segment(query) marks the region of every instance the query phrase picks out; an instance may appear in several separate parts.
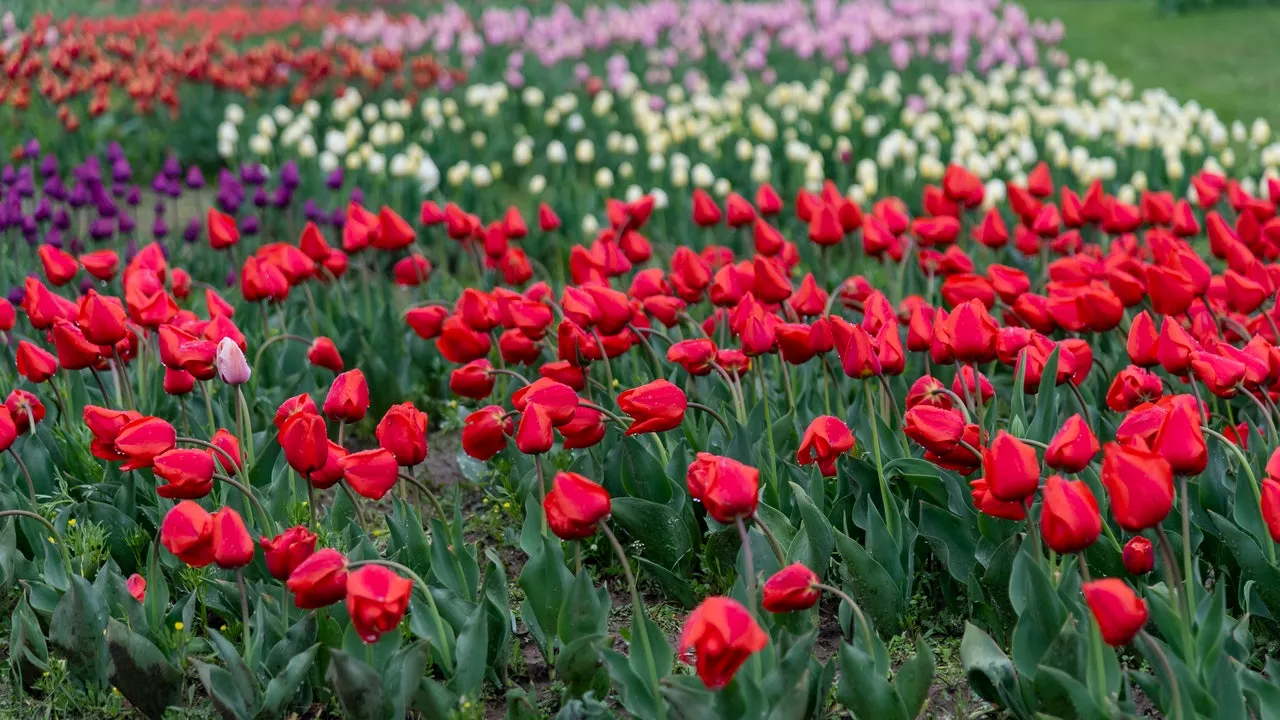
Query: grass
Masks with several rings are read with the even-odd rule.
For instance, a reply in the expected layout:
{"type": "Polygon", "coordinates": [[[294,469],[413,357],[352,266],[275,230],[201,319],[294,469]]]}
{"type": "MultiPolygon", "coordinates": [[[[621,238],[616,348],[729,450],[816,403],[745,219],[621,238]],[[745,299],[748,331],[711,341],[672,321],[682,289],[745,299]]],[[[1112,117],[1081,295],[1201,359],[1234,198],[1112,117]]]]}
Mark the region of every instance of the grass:
{"type": "Polygon", "coordinates": [[[1182,101],[1195,100],[1227,119],[1248,122],[1262,116],[1274,127],[1280,126],[1280,74],[1273,69],[1280,65],[1280,7],[1247,7],[1200,11],[1181,15],[1160,14],[1153,0],[1020,0],[1034,18],[1060,18],[1067,28],[1063,48],[1072,57],[1103,61],[1115,75],[1132,80],[1138,89],[1164,88],[1182,101]]]}

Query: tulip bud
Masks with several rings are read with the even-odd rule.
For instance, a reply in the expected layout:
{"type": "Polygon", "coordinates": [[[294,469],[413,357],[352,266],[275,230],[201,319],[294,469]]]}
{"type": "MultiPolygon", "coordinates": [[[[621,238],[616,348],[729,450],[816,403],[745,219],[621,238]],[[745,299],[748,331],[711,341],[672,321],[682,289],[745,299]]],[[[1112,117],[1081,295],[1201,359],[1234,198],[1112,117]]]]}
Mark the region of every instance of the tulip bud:
{"type": "Polygon", "coordinates": [[[126,580],[126,589],[133,598],[140,603],[145,601],[147,581],[141,575],[134,573],[126,580]]]}
{"type": "Polygon", "coordinates": [[[218,344],[215,362],[218,374],[224,383],[233,386],[242,385],[250,380],[251,372],[243,352],[235,341],[228,337],[224,337],[218,344]]]}
{"type": "Polygon", "coordinates": [[[763,586],[763,608],[772,613],[789,612],[808,609],[817,604],[820,598],[820,591],[814,586],[820,582],[815,572],[801,563],[795,563],[780,570],[767,580],[763,586]]]}
{"type": "Polygon", "coordinates": [[[1104,641],[1114,647],[1127,645],[1141,629],[1148,619],[1147,605],[1124,581],[1117,578],[1106,578],[1083,584],[1082,589],[1086,602],[1099,626],[1104,641]]]}
{"type": "Polygon", "coordinates": [[[341,600],[346,596],[348,575],[346,558],[337,550],[326,548],[315,552],[300,563],[289,576],[287,587],[295,596],[295,606],[301,609],[315,609],[327,606],[341,600]]]}
{"type": "Polygon", "coordinates": [[[263,550],[267,568],[272,577],[281,580],[287,580],[295,569],[307,558],[314,554],[317,537],[306,528],[301,526],[296,526],[288,529],[274,538],[261,537],[259,542],[263,550]]]}
{"type": "Polygon", "coordinates": [[[224,569],[231,569],[243,567],[251,563],[256,549],[240,514],[230,507],[224,507],[212,514],[211,533],[211,541],[215,564],[224,569]]]}
{"type": "Polygon", "coordinates": [[[354,627],[364,643],[375,643],[383,634],[393,631],[400,623],[408,607],[413,586],[412,581],[401,577],[387,567],[372,563],[353,571],[346,579],[346,607],[354,627]]]}
{"type": "Polygon", "coordinates": [[[1125,568],[1130,574],[1141,575],[1148,573],[1154,568],[1155,561],[1153,544],[1146,538],[1139,535],[1130,540],[1124,545],[1122,553],[1122,560],[1125,568]]]}
{"type": "Polygon", "coordinates": [[[1096,500],[1088,486],[1082,481],[1067,481],[1056,475],[1048,477],[1043,492],[1043,502],[1041,516],[1041,530],[1046,543],[1052,550],[1061,554],[1077,552],[1085,549],[1095,541],[1101,531],[1101,519],[1096,500]]]}
{"type": "Polygon", "coordinates": [[[991,492],[997,499],[1008,502],[1020,501],[1033,494],[1037,490],[1039,482],[1039,464],[1034,448],[1001,429],[988,447],[983,450],[983,460],[984,474],[991,492]]]}
{"type": "Polygon", "coordinates": [[[679,639],[678,648],[682,662],[696,662],[697,673],[709,690],[717,690],[727,685],[745,661],[768,644],[768,637],[748,610],[734,599],[714,596],[706,599],[689,615],[679,639]]]}
{"type": "Polygon", "coordinates": [[[554,478],[551,490],[546,494],[543,505],[549,527],[556,536],[564,540],[575,540],[589,537],[595,533],[599,522],[610,514],[611,502],[609,494],[604,488],[578,473],[558,472],[554,478]]]}

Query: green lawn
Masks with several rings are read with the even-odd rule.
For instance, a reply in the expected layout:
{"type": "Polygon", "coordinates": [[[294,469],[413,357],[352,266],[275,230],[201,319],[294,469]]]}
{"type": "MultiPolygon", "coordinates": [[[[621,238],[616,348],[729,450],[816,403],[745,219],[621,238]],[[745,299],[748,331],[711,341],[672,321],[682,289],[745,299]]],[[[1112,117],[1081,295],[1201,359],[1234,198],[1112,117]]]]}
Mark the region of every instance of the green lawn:
{"type": "Polygon", "coordinates": [[[1196,12],[1179,16],[1161,15],[1152,0],[1020,0],[1033,17],[1062,19],[1067,30],[1063,47],[1071,56],[1104,61],[1114,74],[1131,79],[1138,88],[1163,87],[1182,100],[1194,99],[1230,120],[1250,121],[1265,116],[1274,128],[1280,128],[1280,14],[1280,6],[1258,7],[1196,12]]]}

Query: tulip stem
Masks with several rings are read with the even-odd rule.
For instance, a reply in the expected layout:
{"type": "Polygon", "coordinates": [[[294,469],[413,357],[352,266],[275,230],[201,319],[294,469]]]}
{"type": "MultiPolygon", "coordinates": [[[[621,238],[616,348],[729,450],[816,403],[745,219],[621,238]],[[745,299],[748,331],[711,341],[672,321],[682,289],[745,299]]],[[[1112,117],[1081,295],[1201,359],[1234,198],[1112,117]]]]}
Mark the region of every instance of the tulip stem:
{"type": "Polygon", "coordinates": [[[525,386],[529,385],[530,381],[521,374],[517,372],[503,368],[492,368],[487,372],[491,375],[500,375],[512,377],[520,381],[525,386]]]}
{"type": "Polygon", "coordinates": [[[886,526],[890,534],[896,541],[898,537],[896,529],[897,522],[896,508],[892,502],[890,489],[884,473],[878,433],[878,418],[875,411],[869,385],[864,383],[863,392],[866,406],[868,422],[870,426],[872,435],[873,454],[884,507],[886,526]]]}
{"type": "MultiPolygon", "coordinates": [[[[47,381],[50,387],[51,392],[59,413],[59,419],[65,424],[68,431],[72,429],[71,420],[67,413],[67,407],[64,403],[61,393],[52,376],[47,381]]],[[[36,424],[33,421],[32,426],[36,424]]]]}
{"type": "MultiPolygon", "coordinates": [[[[97,369],[93,367],[90,367],[92,375],[100,391],[104,404],[107,402],[108,394],[104,383],[97,369]]],[[[117,398],[117,406],[119,402],[117,398]]]]}
{"type": "Polygon", "coordinates": [[[611,366],[611,362],[608,356],[603,342],[597,329],[593,327],[591,332],[597,344],[606,373],[607,386],[611,394],[614,387],[614,377],[611,366]]]}
{"type": "Polygon", "coordinates": [[[37,506],[37,502],[36,493],[32,477],[25,463],[17,452],[11,447],[7,449],[9,453],[18,465],[24,476],[27,486],[29,499],[33,508],[37,506]]]}
{"type": "Polygon", "coordinates": [[[1184,716],[1178,682],[1167,657],[1161,648],[1145,630],[1140,630],[1139,635],[1151,652],[1157,659],[1170,685],[1172,698],[1172,710],[1171,717],[1175,720],[1181,720],[1184,716]]]}
{"type": "Polygon", "coordinates": [[[973,385],[972,392],[976,409],[980,434],[985,431],[984,416],[984,407],[980,380],[981,376],[978,364],[976,360],[971,363],[973,385]]]}
{"type": "Polygon", "coordinates": [[[1241,393],[1248,397],[1259,409],[1266,422],[1271,434],[1273,440],[1280,437],[1270,411],[1267,407],[1257,396],[1250,392],[1241,384],[1239,386],[1241,393]]]}
{"type": "MultiPolygon", "coordinates": [[[[300,336],[289,334],[282,334],[268,337],[268,339],[260,345],[254,357],[253,368],[258,369],[264,352],[267,348],[279,341],[293,341],[308,344],[312,342],[300,336]]],[[[267,326],[265,306],[263,304],[264,333],[267,326]]]]}
{"type": "Polygon", "coordinates": [[[401,472],[398,476],[406,482],[412,485],[420,492],[425,495],[445,526],[449,532],[448,517],[437,497],[425,484],[405,473],[401,472]]]}
{"type": "Polygon", "coordinates": [[[546,506],[545,502],[546,494],[544,472],[541,464],[540,455],[535,454],[533,457],[535,467],[539,506],[542,510],[541,514],[541,534],[545,537],[548,531],[548,525],[545,510],[546,506]]]}
{"type": "MultiPolygon", "coordinates": [[[[1106,675],[1104,649],[1104,642],[1101,636],[1101,629],[1096,616],[1090,624],[1092,665],[1091,669],[1096,675],[1093,681],[1097,683],[1097,692],[1100,700],[1104,705],[1108,694],[1106,675]]],[[[1084,583],[1091,582],[1091,576],[1087,564],[1084,552],[1080,551],[1077,555],[1081,577],[1084,583]]]]}
{"type": "MultiPolygon", "coordinates": [[[[436,601],[427,584],[414,570],[398,562],[379,558],[377,559],[353,561],[346,566],[349,571],[361,566],[374,564],[383,566],[401,573],[409,577],[424,596],[433,613],[433,619],[439,639],[447,637],[444,630],[440,613],[436,601]]],[[[435,642],[430,644],[443,655],[443,667],[452,667],[453,663],[446,643],[441,641],[437,647],[435,642]]]]}
{"type": "MultiPolygon", "coordinates": [[[[1234,454],[1248,477],[1256,501],[1261,505],[1261,492],[1257,478],[1248,460],[1239,446],[1218,432],[1207,427],[1201,427],[1204,433],[1220,441],[1228,450],[1234,454]]],[[[1274,543],[1265,543],[1269,561],[1274,565],[1276,561],[1274,543]]]]}
{"type": "Polygon", "coordinates": [[[759,384],[759,397],[763,406],[766,435],[769,451],[770,470],[769,475],[775,491],[781,501],[782,495],[778,480],[777,459],[768,392],[768,384],[763,368],[763,363],[754,363],[759,384]]]}
{"type": "Polygon", "coordinates": [[[307,486],[308,499],[307,501],[310,518],[310,528],[312,532],[315,532],[318,526],[316,502],[315,493],[315,489],[310,480],[309,475],[304,480],[307,486]]]}
{"type": "Polygon", "coordinates": [[[1184,650],[1187,658],[1193,657],[1195,651],[1192,630],[1193,615],[1186,588],[1183,582],[1171,541],[1161,524],[1155,524],[1155,529],[1161,554],[1164,561],[1167,584],[1171,584],[1179,596],[1183,618],[1182,627],[1184,650]]]}
{"type": "Polygon", "coordinates": [[[822,583],[815,583],[812,587],[819,590],[833,594],[848,604],[857,619],[856,622],[861,625],[867,645],[867,651],[869,655],[874,655],[874,642],[870,626],[863,612],[858,604],[850,596],[840,589],[833,586],[822,583]]]}
{"type": "Polygon", "coordinates": [[[713,361],[709,364],[724,380],[730,392],[739,424],[745,425],[747,419],[745,408],[740,389],[724,367],[713,361]]]}
{"type": "Polygon", "coordinates": [[[243,426],[240,437],[241,443],[245,447],[246,463],[248,467],[255,467],[255,447],[253,435],[252,418],[248,404],[242,390],[243,386],[236,386],[237,417],[243,414],[243,426]]]}
{"type": "Polygon", "coordinates": [[[748,593],[749,605],[754,608],[757,601],[757,581],[748,531],[742,518],[738,517],[735,521],[739,534],[743,553],[746,576],[745,581],[746,589],[748,593]]]}
{"type": "Polygon", "coordinates": [[[370,533],[364,511],[360,503],[359,498],[344,479],[343,481],[338,482],[355,508],[356,518],[358,524],[363,534],[367,535],[370,533]]]}
{"type": "Polygon", "coordinates": [[[1033,510],[1033,496],[1029,496],[1026,501],[1026,523],[1028,536],[1032,543],[1032,550],[1034,555],[1034,559],[1037,565],[1041,565],[1043,555],[1040,535],[1036,526],[1033,510]]]}
{"type": "Polygon", "coordinates": [[[829,370],[825,356],[820,356],[820,361],[823,378],[824,406],[825,414],[831,415],[830,382],[829,370]]]}
{"type": "Polygon", "coordinates": [[[625,430],[631,425],[619,416],[611,411],[603,407],[592,402],[580,399],[578,403],[580,406],[597,411],[604,415],[609,419],[619,425],[625,430]]]}
{"type": "Polygon", "coordinates": [[[1196,606],[1194,560],[1191,551],[1190,526],[1190,519],[1187,476],[1179,476],[1180,505],[1182,544],[1184,568],[1184,580],[1189,612],[1196,606]]]}
{"type": "Polygon", "coordinates": [[[23,517],[36,520],[45,526],[51,534],[50,541],[58,547],[66,571],[69,577],[72,573],[72,567],[69,554],[61,535],[57,529],[49,520],[34,512],[23,510],[2,510],[0,514],[0,518],[7,517],[23,517]]]}
{"type": "Polygon", "coordinates": [[[247,591],[244,579],[244,572],[243,568],[238,568],[236,575],[236,581],[240,596],[241,611],[242,615],[243,635],[246,658],[251,658],[247,661],[252,664],[251,624],[247,591]]]}
{"type": "MultiPolygon", "coordinates": [[[[601,530],[607,538],[622,567],[632,600],[634,617],[633,621],[634,627],[638,630],[639,640],[646,658],[651,661],[653,655],[650,648],[647,627],[638,620],[644,615],[644,608],[641,601],[635,577],[622,545],[605,521],[601,519],[598,524],[601,530]]],[[[661,720],[665,720],[664,702],[661,698],[657,670],[653,667],[651,662],[647,662],[652,691],[658,695],[658,716],[661,720]]],[[[633,636],[632,642],[638,639],[633,636]]]]}
{"type": "Polygon", "coordinates": [[[207,431],[211,434],[216,432],[217,426],[213,410],[211,395],[209,388],[209,381],[199,383],[204,397],[207,417],[207,431]]]}
{"type": "Polygon", "coordinates": [[[627,327],[640,341],[642,345],[646,348],[653,364],[653,369],[655,377],[662,377],[662,362],[656,351],[646,336],[634,324],[629,323],[627,327]]]}
{"type": "Polygon", "coordinates": [[[766,523],[761,520],[758,516],[753,516],[754,523],[766,537],[775,556],[778,561],[780,566],[785,566],[786,563],[785,554],[778,540],[766,523]]]}
{"type": "Polygon", "coordinates": [[[726,440],[732,435],[731,430],[726,420],[720,414],[709,407],[700,403],[694,402],[688,402],[687,405],[690,408],[699,410],[712,416],[721,426],[725,430],[726,440]]]}
{"type": "Polygon", "coordinates": [[[240,491],[248,500],[261,519],[264,531],[270,532],[272,535],[276,534],[276,527],[273,518],[267,514],[254,493],[245,485],[225,475],[215,474],[215,478],[230,485],[240,491]]]}
{"type": "Polygon", "coordinates": [[[784,389],[788,402],[789,411],[793,416],[796,411],[796,406],[795,397],[790,375],[790,364],[788,363],[779,356],[777,359],[779,370],[782,377],[784,389]]]}

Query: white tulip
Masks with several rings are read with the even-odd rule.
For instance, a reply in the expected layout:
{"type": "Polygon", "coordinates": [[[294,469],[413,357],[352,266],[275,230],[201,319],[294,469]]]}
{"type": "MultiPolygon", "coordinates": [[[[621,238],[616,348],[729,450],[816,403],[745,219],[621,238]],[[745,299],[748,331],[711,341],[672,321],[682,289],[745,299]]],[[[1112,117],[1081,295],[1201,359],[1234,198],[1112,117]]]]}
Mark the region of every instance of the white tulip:
{"type": "Polygon", "coordinates": [[[345,165],[348,170],[357,170],[362,166],[364,159],[358,152],[352,152],[347,155],[345,159],[345,165]]]}
{"type": "Polygon", "coordinates": [[[317,146],[314,137],[308,134],[303,137],[299,142],[297,148],[298,153],[302,158],[307,159],[315,157],[317,153],[317,146]]]}
{"type": "Polygon", "coordinates": [[[712,192],[719,197],[726,197],[732,188],[728,180],[724,178],[718,178],[712,186],[712,192]]]}
{"type": "Polygon", "coordinates": [[[533,159],[533,145],[532,141],[527,142],[523,139],[516,143],[513,149],[513,161],[519,167],[523,167],[529,165],[533,159]]]}
{"type": "Polygon", "coordinates": [[[224,119],[229,122],[235,125],[239,125],[243,123],[245,116],[243,108],[237,104],[231,103],[224,110],[224,119]]]}
{"type": "Polygon", "coordinates": [[[257,134],[270,138],[274,138],[277,133],[277,127],[270,115],[264,115],[259,117],[257,124],[257,134]]]}
{"type": "Polygon", "coordinates": [[[575,161],[581,164],[593,163],[595,157],[595,153],[594,146],[591,140],[587,139],[582,139],[576,144],[574,153],[575,161]]]}
{"type": "Polygon", "coordinates": [[[376,147],[381,147],[387,144],[388,140],[387,133],[387,125],[380,121],[373,124],[369,130],[369,141],[376,147]]]}
{"type": "Polygon", "coordinates": [[[219,156],[225,159],[231,158],[235,155],[236,147],[234,143],[221,140],[217,141],[217,151],[219,156]]]}
{"type": "Polygon", "coordinates": [[[566,127],[571,133],[581,133],[585,127],[585,121],[581,115],[577,113],[573,113],[567,118],[566,127]]]}
{"type": "Polygon", "coordinates": [[[629,162],[623,161],[618,167],[618,176],[624,179],[630,179],[634,174],[634,166],[629,162]]]}
{"type": "Polygon", "coordinates": [[[557,139],[548,143],[546,152],[548,161],[553,164],[559,165],[567,161],[567,150],[562,142],[557,139]]]}
{"type": "Polygon", "coordinates": [[[416,170],[417,179],[419,183],[421,193],[425,195],[435,191],[439,187],[441,180],[441,175],[440,170],[429,155],[425,155],[418,160],[418,164],[416,170]]]}
{"type": "Polygon", "coordinates": [[[470,175],[470,165],[465,161],[462,161],[450,167],[445,175],[447,182],[452,186],[456,187],[460,186],[467,180],[470,175]]]}
{"type": "Polygon", "coordinates": [[[545,177],[539,174],[531,177],[528,184],[528,190],[531,195],[539,195],[545,190],[547,182],[545,177]]]}
{"type": "Polygon", "coordinates": [[[328,150],[324,150],[319,155],[318,160],[318,164],[322,172],[326,174],[332,173],[339,166],[339,161],[338,156],[328,150]]]}
{"type": "Polygon", "coordinates": [[[648,195],[654,199],[654,206],[658,209],[664,209],[668,207],[669,203],[669,197],[664,189],[655,187],[649,191],[648,195]]]}
{"type": "Polygon", "coordinates": [[[607,189],[613,186],[614,180],[613,174],[607,167],[603,167],[596,170],[594,177],[594,183],[597,188],[602,189],[607,189]]]}
{"type": "Polygon", "coordinates": [[[534,86],[528,86],[523,89],[521,96],[523,103],[527,106],[536,108],[542,106],[545,100],[545,95],[542,90],[534,86]]]}
{"type": "Polygon", "coordinates": [[[581,226],[584,234],[588,236],[594,236],[599,232],[600,226],[598,220],[592,215],[585,215],[582,220],[581,226]]]}
{"type": "Polygon", "coordinates": [[[249,141],[249,147],[252,152],[259,156],[264,156],[269,154],[272,149],[272,145],[270,139],[261,135],[254,134],[249,141]]]}
{"type": "Polygon", "coordinates": [[[381,177],[385,174],[387,162],[385,156],[380,153],[374,152],[368,157],[366,166],[369,172],[376,177],[381,177]]]}
{"type": "Polygon", "coordinates": [[[217,141],[232,144],[238,141],[239,135],[236,126],[228,121],[224,121],[218,125],[217,136],[217,141]]]}
{"type": "Polygon", "coordinates": [[[294,117],[294,111],[288,107],[282,105],[278,105],[272,110],[272,115],[276,123],[281,126],[286,125],[292,121],[294,117]]]}
{"type": "Polygon", "coordinates": [[[370,125],[376,122],[380,116],[379,107],[375,104],[371,103],[365,105],[361,111],[361,116],[365,123],[370,125]]]}
{"type": "Polygon", "coordinates": [[[489,167],[484,165],[476,165],[471,172],[471,180],[472,184],[479,188],[484,188],[490,186],[493,181],[493,173],[489,167]]]}

